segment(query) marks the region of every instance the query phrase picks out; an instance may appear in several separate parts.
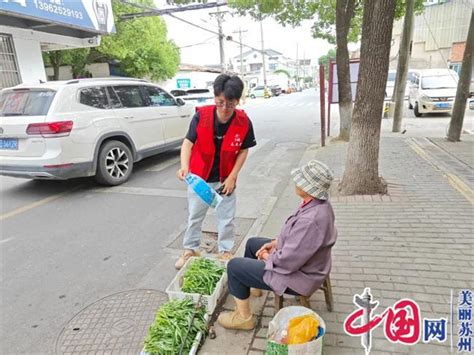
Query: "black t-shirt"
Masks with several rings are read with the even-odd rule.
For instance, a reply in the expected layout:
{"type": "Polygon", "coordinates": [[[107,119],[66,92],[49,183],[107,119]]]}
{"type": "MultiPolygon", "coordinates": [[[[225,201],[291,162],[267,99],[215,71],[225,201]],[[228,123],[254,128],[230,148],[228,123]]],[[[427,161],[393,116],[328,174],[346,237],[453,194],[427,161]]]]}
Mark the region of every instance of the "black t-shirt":
{"type": "MultiPolygon", "coordinates": [[[[235,111],[230,120],[223,124],[218,121],[216,111],[214,111],[214,135],[215,153],[213,165],[209,178],[206,180],[209,182],[220,182],[220,176],[219,167],[220,159],[220,152],[223,139],[231,123],[235,116],[235,111]]],[[[198,112],[196,112],[191,122],[186,138],[193,143],[195,143],[197,139],[197,128],[200,118],[198,112]]],[[[256,141],[251,121],[249,119],[249,128],[246,136],[242,144],[241,149],[247,149],[256,145],[256,141]]]]}

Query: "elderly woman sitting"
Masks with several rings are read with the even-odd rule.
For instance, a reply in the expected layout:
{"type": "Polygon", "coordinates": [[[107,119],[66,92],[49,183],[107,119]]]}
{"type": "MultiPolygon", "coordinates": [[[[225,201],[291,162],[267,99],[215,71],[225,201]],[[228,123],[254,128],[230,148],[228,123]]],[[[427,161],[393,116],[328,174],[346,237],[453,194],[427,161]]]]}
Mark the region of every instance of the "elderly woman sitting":
{"type": "Polygon", "coordinates": [[[335,244],[337,233],[334,223],[335,219],[332,207],[328,200],[328,193],[333,177],[331,170],[324,164],[313,159],[306,166],[292,171],[291,175],[296,185],[295,192],[303,200],[297,211],[287,219],[279,236],[276,240],[265,238],[252,238],[246,243],[245,258],[235,258],[229,261],[227,267],[229,292],[234,296],[237,309],[233,312],[223,312],[217,320],[224,328],[233,329],[249,330],[255,327],[255,320],[251,312],[249,299],[251,288],[274,291],[278,295],[286,294],[309,296],[320,288],[331,268],[331,248],[335,244]]]}

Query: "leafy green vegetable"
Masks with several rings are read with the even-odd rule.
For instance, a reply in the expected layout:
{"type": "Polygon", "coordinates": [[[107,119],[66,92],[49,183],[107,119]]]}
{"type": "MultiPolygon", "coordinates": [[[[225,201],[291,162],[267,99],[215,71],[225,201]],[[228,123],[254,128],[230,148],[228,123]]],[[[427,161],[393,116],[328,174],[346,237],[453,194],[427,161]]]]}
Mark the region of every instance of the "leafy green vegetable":
{"type": "Polygon", "coordinates": [[[199,258],[191,263],[183,276],[183,284],[181,290],[187,293],[196,293],[204,295],[211,295],[222,276],[225,271],[225,269],[209,259],[199,258]]]}
{"type": "Polygon", "coordinates": [[[182,354],[187,354],[191,349],[196,335],[201,331],[205,332],[207,325],[204,317],[206,313],[205,307],[200,307],[196,309],[196,307],[191,299],[187,298],[182,300],[172,300],[162,305],[157,312],[154,323],[150,327],[144,342],[145,344],[144,351],[149,354],[158,355],[178,355],[183,341],[184,343],[182,354]],[[187,337],[186,336],[194,312],[196,312],[187,337]]]}

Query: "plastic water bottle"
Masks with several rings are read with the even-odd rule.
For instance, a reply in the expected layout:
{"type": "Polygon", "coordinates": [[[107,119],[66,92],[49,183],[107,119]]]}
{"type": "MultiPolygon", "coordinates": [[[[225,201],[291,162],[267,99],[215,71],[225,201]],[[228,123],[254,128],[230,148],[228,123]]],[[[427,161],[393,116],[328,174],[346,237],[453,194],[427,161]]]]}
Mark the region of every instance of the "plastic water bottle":
{"type": "Polygon", "coordinates": [[[212,208],[217,208],[223,199],[209,184],[200,177],[194,174],[190,173],[185,177],[185,181],[192,189],[201,199],[205,203],[212,208]]]}

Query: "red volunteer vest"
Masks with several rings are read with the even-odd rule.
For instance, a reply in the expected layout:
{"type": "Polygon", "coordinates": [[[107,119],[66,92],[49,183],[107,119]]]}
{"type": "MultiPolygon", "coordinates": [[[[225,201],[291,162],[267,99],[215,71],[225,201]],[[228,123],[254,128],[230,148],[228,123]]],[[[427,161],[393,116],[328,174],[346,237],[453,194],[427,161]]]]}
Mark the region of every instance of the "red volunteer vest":
{"type": "MultiPolygon", "coordinates": [[[[206,180],[209,178],[215,158],[214,129],[214,119],[215,105],[200,107],[196,109],[199,114],[199,122],[197,128],[197,139],[193,146],[190,161],[190,171],[195,174],[206,180]]],[[[241,148],[241,146],[248,132],[249,126],[249,119],[243,110],[236,109],[234,117],[225,135],[221,146],[219,168],[221,182],[230,174],[235,164],[236,158],[241,148]]]]}

